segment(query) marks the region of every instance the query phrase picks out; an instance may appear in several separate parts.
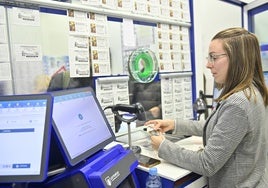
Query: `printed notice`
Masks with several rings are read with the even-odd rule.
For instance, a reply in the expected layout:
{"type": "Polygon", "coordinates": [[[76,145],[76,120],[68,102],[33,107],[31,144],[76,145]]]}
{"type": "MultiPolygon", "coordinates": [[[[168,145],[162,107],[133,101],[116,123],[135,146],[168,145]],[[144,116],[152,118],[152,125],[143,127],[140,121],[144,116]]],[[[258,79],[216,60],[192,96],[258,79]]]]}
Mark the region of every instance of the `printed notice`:
{"type": "Polygon", "coordinates": [[[9,53],[8,44],[0,44],[0,62],[9,62],[9,53]]]}
{"type": "Polygon", "coordinates": [[[87,36],[89,35],[89,29],[88,22],[84,21],[85,22],[81,21],[71,20],[69,22],[69,33],[72,34],[82,35],[87,36]]]}
{"type": "Polygon", "coordinates": [[[11,70],[10,63],[0,63],[0,81],[9,80],[13,79],[12,78],[11,75],[11,70]]]}
{"type": "Polygon", "coordinates": [[[37,26],[40,26],[40,15],[38,10],[27,9],[21,8],[13,8],[13,23],[19,25],[37,26]]]}
{"type": "Polygon", "coordinates": [[[135,46],[136,44],[134,32],[134,27],[133,20],[123,19],[123,40],[124,46],[135,46]]]}
{"type": "Polygon", "coordinates": [[[0,25],[0,43],[8,43],[7,34],[6,25],[0,25]]]}
{"type": "Polygon", "coordinates": [[[41,46],[39,45],[23,45],[15,44],[15,60],[18,61],[42,61],[41,46]]]}
{"type": "Polygon", "coordinates": [[[6,17],[5,14],[6,16],[5,8],[2,6],[0,6],[0,24],[6,24],[6,17]]]}

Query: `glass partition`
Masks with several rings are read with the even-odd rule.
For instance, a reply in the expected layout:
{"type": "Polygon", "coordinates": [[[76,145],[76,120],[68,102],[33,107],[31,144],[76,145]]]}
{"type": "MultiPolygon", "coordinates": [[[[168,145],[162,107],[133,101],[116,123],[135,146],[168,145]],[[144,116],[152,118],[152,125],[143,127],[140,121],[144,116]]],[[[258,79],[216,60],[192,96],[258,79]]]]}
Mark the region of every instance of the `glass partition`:
{"type": "Polygon", "coordinates": [[[265,3],[261,5],[256,7],[251,8],[248,10],[249,20],[248,18],[249,24],[249,30],[250,30],[256,34],[259,40],[261,48],[261,54],[262,58],[263,68],[264,71],[268,71],[268,21],[267,23],[268,17],[268,3],[265,3]]]}
{"type": "MultiPolygon", "coordinates": [[[[47,1],[48,7],[39,5],[33,7],[23,2],[23,7],[17,6],[0,6],[0,29],[2,33],[0,40],[1,54],[6,54],[0,57],[1,72],[6,74],[1,74],[0,87],[0,94],[17,94],[40,93],[49,91],[88,86],[92,86],[96,91],[97,96],[103,108],[109,105],[114,105],[119,103],[130,104],[140,103],[144,109],[144,114],[135,121],[135,127],[141,127],[146,120],[165,117],[162,113],[161,94],[161,81],[158,74],[151,83],[141,83],[129,76],[128,63],[129,58],[133,51],[139,48],[146,48],[158,54],[157,59],[162,61],[159,65],[161,72],[168,74],[174,72],[180,74],[184,72],[191,73],[191,65],[189,35],[190,20],[173,20],[144,16],[129,16],[125,13],[118,15],[113,13],[105,15],[100,11],[93,13],[83,6],[77,6],[47,1]],[[108,82],[101,86],[104,92],[100,93],[96,84],[99,78],[105,79],[107,76],[108,82]],[[109,77],[118,78],[119,82],[109,82],[109,77]],[[126,84],[122,81],[122,77],[127,78],[126,84]],[[70,8],[79,8],[74,11],[70,8]],[[110,99],[115,95],[116,99],[110,99]]],[[[165,79],[169,85],[166,103],[167,115],[179,114],[187,118],[192,117],[192,88],[191,76],[187,76],[187,79],[165,79]],[[173,85],[182,89],[172,90],[173,85]],[[184,98],[181,92],[187,92],[184,98]],[[174,94],[172,99],[173,92],[179,92],[174,94]],[[183,106],[184,102],[188,104],[183,106]]],[[[116,127],[114,132],[123,131],[122,122],[118,122],[110,112],[108,119],[111,125],[116,127]]],[[[146,68],[143,64],[138,64],[138,69],[146,68]]],[[[106,13],[110,13],[108,9],[106,13]]]]}

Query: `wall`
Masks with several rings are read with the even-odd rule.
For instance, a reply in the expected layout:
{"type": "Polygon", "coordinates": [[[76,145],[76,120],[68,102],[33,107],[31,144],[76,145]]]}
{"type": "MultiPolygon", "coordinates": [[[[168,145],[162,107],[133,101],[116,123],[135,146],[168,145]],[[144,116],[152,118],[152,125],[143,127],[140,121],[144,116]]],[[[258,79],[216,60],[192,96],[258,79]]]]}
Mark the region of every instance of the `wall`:
{"type": "Polygon", "coordinates": [[[199,90],[204,90],[204,87],[206,87],[205,93],[209,95],[213,93],[213,84],[214,80],[210,73],[210,70],[205,67],[206,63],[206,58],[208,53],[208,49],[209,43],[212,37],[219,31],[226,28],[236,26],[242,26],[242,11],[240,7],[223,1],[217,0],[200,0],[196,1],[193,1],[193,7],[194,19],[193,23],[194,27],[195,49],[196,76],[197,80],[196,81],[196,92],[198,93],[199,90]],[[203,74],[206,80],[206,86],[204,84],[203,74]]]}

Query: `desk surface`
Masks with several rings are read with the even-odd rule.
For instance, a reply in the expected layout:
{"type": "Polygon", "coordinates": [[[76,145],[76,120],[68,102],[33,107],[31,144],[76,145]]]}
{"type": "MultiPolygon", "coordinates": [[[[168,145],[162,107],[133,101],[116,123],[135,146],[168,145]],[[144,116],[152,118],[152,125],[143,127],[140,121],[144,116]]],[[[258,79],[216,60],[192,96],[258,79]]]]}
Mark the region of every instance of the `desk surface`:
{"type": "MultiPolygon", "coordinates": [[[[142,145],[142,149],[141,153],[144,155],[146,155],[161,160],[161,163],[155,166],[158,170],[158,174],[162,177],[163,177],[172,181],[176,181],[187,175],[191,173],[191,171],[181,168],[175,165],[169,163],[162,159],[157,156],[157,152],[151,149],[152,148],[144,147],[142,145]]],[[[188,149],[196,151],[202,148],[202,139],[201,137],[191,136],[191,137],[183,139],[175,143],[187,149],[188,149]]],[[[148,172],[149,170],[149,168],[144,167],[140,165],[137,167],[140,169],[148,172]]]]}
{"type": "MultiPolygon", "coordinates": [[[[137,141],[133,141],[132,145],[137,145],[141,146],[141,154],[154,158],[158,159],[162,162],[161,163],[155,166],[158,170],[158,174],[162,177],[172,181],[176,181],[182,178],[191,173],[191,171],[181,168],[166,161],[158,157],[157,151],[154,151],[151,146],[151,141],[149,136],[145,137],[147,138],[143,138],[137,141]]],[[[176,142],[175,143],[187,149],[189,149],[195,151],[199,150],[203,147],[202,141],[202,137],[192,136],[191,137],[185,138],[180,140],[176,142]]],[[[119,143],[128,148],[128,144],[125,144],[119,142],[115,142],[111,144],[110,144],[108,148],[114,145],[119,143]]],[[[138,164],[138,168],[147,172],[149,171],[149,168],[144,167],[138,164]]],[[[127,136],[126,134],[124,139],[125,143],[127,142],[127,136]]],[[[140,133],[143,134],[145,133],[140,133]]]]}

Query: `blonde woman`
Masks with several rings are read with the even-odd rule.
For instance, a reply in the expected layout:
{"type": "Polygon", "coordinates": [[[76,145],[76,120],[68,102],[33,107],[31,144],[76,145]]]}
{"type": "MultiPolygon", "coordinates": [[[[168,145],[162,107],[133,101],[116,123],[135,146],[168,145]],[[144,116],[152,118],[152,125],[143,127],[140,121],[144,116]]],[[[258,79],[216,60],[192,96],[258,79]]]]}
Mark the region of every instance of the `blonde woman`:
{"type": "Polygon", "coordinates": [[[151,137],[153,147],[158,150],[158,156],[174,164],[204,176],[208,177],[208,184],[209,188],[218,188],[229,187],[227,188],[244,187],[252,188],[259,187],[268,187],[267,151],[268,147],[267,140],[268,122],[267,118],[268,94],[263,75],[259,43],[255,35],[242,28],[230,28],[220,32],[213,37],[210,43],[206,67],[210,70],[217,84],[222,87],[222,91],[217,100],[217,106],[207,119],[206,121],[161,120],[150,120],[146,124],[154,124],[155,128],[163,132],[173,130],[173,134],[180,133],[187,135],[197,135],[203,137],[204,150],[196,152],[185,149],[165,139],[164,135],[156,136],[151,137]]]}

